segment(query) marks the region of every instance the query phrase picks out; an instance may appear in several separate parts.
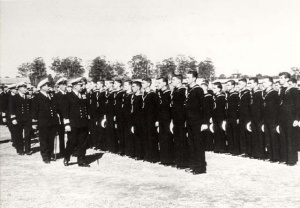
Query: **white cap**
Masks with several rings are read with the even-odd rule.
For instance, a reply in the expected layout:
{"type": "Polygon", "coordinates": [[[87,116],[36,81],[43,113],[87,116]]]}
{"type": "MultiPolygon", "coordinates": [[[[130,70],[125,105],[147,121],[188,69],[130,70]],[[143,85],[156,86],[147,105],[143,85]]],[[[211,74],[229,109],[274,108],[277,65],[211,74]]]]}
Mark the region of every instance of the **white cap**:
{"type": "Polygon", "coordinates": [[[59,79],[58,79],[56,83],[56,85],[58,85],[63,82],[66,82],[67,80],[67,79],[63,77],[59,79]]]}
{"type": "Polygon", "coordinates": [[[80,77],[75,79],[71,81],[70,80],[70,84],[74,85],[80,82],[81,82],[82,78],[83,77],[80,77]]]}
{"type": "Polygon", "coordinates": [[[26,89],[27,85],[25,82],[21,82],[16,84],[16,88],[23,87],[25,87],[26,89]]]}
{"type": "Polygon", "coordinates": [[[9,89],[17,88],[15,87],[18,85],[14,84],[9,85],[5,86],[9,89]]]}
{"type": "Polygon", "coordinates": [[[42,86],[43,86],[48,83],[49,83],[48,78],[45,79],[40,81],[38,85],[37,86],[38,89],[40,90],[42,86]]]}

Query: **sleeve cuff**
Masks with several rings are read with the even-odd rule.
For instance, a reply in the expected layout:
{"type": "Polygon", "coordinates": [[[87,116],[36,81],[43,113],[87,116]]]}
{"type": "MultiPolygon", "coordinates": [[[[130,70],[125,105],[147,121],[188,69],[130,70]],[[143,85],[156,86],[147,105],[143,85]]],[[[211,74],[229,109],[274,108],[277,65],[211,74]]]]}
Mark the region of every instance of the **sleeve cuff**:
{"type": "Polygon", "coordinates": [[[64,125],[66,126],[70,125],[70,120],[68,119],[63,119],[64,125]]]}

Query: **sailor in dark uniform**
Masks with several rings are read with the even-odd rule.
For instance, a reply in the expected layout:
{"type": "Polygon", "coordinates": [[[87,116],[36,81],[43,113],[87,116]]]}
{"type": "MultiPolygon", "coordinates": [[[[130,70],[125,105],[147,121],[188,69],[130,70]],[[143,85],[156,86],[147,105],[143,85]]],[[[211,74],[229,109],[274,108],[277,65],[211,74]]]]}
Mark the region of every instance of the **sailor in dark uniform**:
{"type": "Polygon", "coordinates": [[[226,126],[225,124],[226,130],[226,135],[228,143],[228,152],[231,154],[235,155],[239,155],[240,153],[239,129],[238,122],[239,114],[238,109],[240,97],[239,99],[239,94],[235,89],[236,83],[234,80],[230,80],[226,83],[227,89],[227,94],[226,98],[227,102],[226,111],[226,126]]]}
{"type": "Polygon", "coordinates": [[[264,142],[262,128],[261,130],[262,125],[262,121],[263,103],[264,105],[263,98],[263,94],[262,90],[259,89],[258,83],[258,79],[255,77],[249,79],[249,84],[252,90],[251,93],[251,127],[252,145],[251,143],[252,151],[252,156],[257,159],[264,159],[264,142]]]}
{"type": "Polygon", "coordinates": [[[142,137],[143,137],[142,125],[143,113],[143,101],[142,94],[140,91],[142,86],[141,82],[135,80],[132,84],[132,89],[133,95],[131,98],[131,115],[132,123],[133,125],[131,129],[133,134],[134,140],[134,155],[136,160],[140,160],[144,158],[144,146],[142,137]]]}
{"type": "Polygon", "coordinates": [[[91,146],[96,148],[96,147],[99,142],[99,133],[98,129],[99,115],[98,116],[99,109],[98,111],[99,105],[99,101],[100,95],[99,88],[96,87],[96,83],[93,81],[91,81],[91,87],[95,89],[91,89],[88,94],[89,105],[89,113],[90,117],[89,126],[91,141],[91,146]]]}
{"type": "Polygon", "coordinates": [[[66,101],[62,112],[64,120],[65,130],[68,134],[68,139],[64,157],[64,165],[67,166],[69,165],[70,157],[75,147],[77,148],[77,158],[78,166],[83,167],[90,167],[85,160],[85,156],[87,144],[88,126],[88,116],[87,103],[85,99],[83,99],[83,95],[80,93],[82,89],[82,82],[80,77],[70,82],[73,86],[72,92],[68,93],[66,97],[66,101]]]}
{"type": "Polygon", "coordinates": [[[131,104],[131,100],[133,95],[132,92],[132,81],[128,80],[125,80],[123,88],[125,92],[123,102],[123,112],[122,110],[123,118],[123,122],[124,136],[123,134],[125,145],[125,155],[130,157],[134,157],[134,139],[132,131],[131,133],[132,123],[133,121],[131,115],[131,108],[132,110],[131,104]]]}
{"type": "Polygon", "coordinates": [[[264,133],[264,158],[262,159],[268,159],[272,162],[278,162],[280,157],[279,152],[279,143],[280,145],[279,137],[276,131],[276,127],[278,126],[278,120],[279,110],[280,98],[277,91],[272,88],[273,84],[273,78],[271,77],[266,77],[263,81],[263,85],[265,90],[263,92],[263,105],[262,116],[263,123],[262,130],[264,133]]]}
{"type": "Polygon", "coordinates": [[[40,146],[41,155],[43,160],[46,164],[49,164],[51,159],[53,160],[53,156],[51,155],[54,149],[54,139],[57,131],[57,127],[59,123],[57,112],[57,107],[55,102],[50,96],[48,92],[49,86],[48,88],[48,83],[49,83],[48,79],[43,79],[38,85],[39,90],[40,88],[40,92],[35,96],[32,101],[32,113],[31,111],[32,119],[32,128],[34,129],[38,128],[39,132],[40,146]]]}
{"type": "MultiPolygon", "coordinates": [[[[288,82],[290,79],[290,74],[286,72],[279,73],[279,81],[282,86],[287,87],[283,94],[282,92],[280,108],[279,120],[280,134],[280,162],[284,162],[288,165],[295,165],[298,160],[297,144],[296,133],[296,127],[298,126],[299,114],[298,110],[299,108],[298,106],[300,102],[298,95],[298,90],[291,86],[289,86],[288,82]]],[[[296,80],[291,80],[292,83],[296,83],[296,80]]]]}
{"type": "Polygon", "coordinates": [[[215,144],[214,145],[214,152],[217,153],[226,153],[227,151],[227,143],[225,133],[225,126],[224,126],[226,111],[226,97],[224,93],[222,91],[222,86],[220,82],[215,82],[214,84],[213,82],[214,98],[213,121],[214,137],[215,144]]]}
{"type": "Polygon", "coordinates": [[[123,116],[123,105],[125,93],[122,88],[122,80],[115,80],[114,83],[114,91],[115,89],[114,96],[114,114],[115,126],[116,136],[115,141],[114,143],[116,147],[115,148],[119,150],[118,153],[119,155],[124,156],[125,154],[125,148],[124,135],[123,116]]]}
{"type": "Polygon", "coordinates": [[[105,109],[106,123],[105,132],[106,130],[106,144],[107,150],[113,153],[117,153],[118,151],[117,145],[117,141],[115,127],[114,107],[115,101],[114,95],[115,97],[115,92],[113,89],[113,81],[111,80],[106,80],[105,83],[107,89],[106,96],[106,105],[105,109]]]}
{"type": "Polygon", "coordinates": [[[161,77],[156,80],[156,86],[157,92],[159,99],[159,104],[157,118],[159,125],[158,127],[159,135],[160,158],[161,164],[168,165],[173,165],[174,163],[174,143],[171,132],[170,131],[171,113],[171,109],[170,105],[171,101],[171,95],[170,97],[171,92],[168,88],[168,82],[167,78],[165,78],[161,77]]]}
{"type": "Polygon", "coordinates": [[[239,82],[239,88],[240,92],[239,93],[240,101],[238,110],[239,114],[239,123],[240,143],[240,149],[243,157],[244,156],[251,156],[252,151],[251,144],[251,135],[249,130],[250,124],[250,111],[251,95],[250,91],[246,88],[247,84],[247,80],[245,79],[240,79],[239,82]]]}
{"type": "Polygon", "coordinates": [[[61,78],[57,80],[56,85],[58,89],[58,92],[54,94],[54,98],[56,102],[57,106],[57,111],[59,118],[59,124],[57,130],[59,138],[59,147],[61,156],[65,155],[64,154],[65,148],[65,126],[63,120],[63,115],[62,113],[63,107],[65,104],[67,91],[66,93],[67,81],[67,79],[65,78],[61,78]]]}
{"type": "Polygon", "coordinates": [[[203,110],[202,106],[203,106],[204,93],[202,89],[196,82],[198,75],[197,71],[189,71],[187,74],[187,80],[188,88],[186,94],[186,123],[188,134],[189,159],[189,169],[185,170],[188,172],[192,172],[194,174],[201,174],[206,173],[206,169],[205,152],[204,140],[201,134],[201,129],[203,114],[203,110]]]}
{"type": "Polygon", "coordinates": [[[171,126],[171,130],[173,131],[173,135],[175,147],[175,162],[176,166],[180,169],[184,169],[189,167],[189,158],[188,145],[186,133],[187,133],[185,124],[186,120],[186,111],[185,107],[186,95],[186,88],[182,85],[182,81],[183,79],[182,75],[175,75],[172,77],[172,81],[171,85],[173,86],[173,90],[171,94],[171,113],[172,117],[171,126]],[[173,129],[172,127],[173,124],[173,129]]]}
{"type": "Polygon", "coordinates": [[[105,114],[106,98],[106,89],[104,83],[105,83],[104,80],[101,80],[97,81],[97,88],[99,92],[99,95],[97,99],[98,106],[97,111],[98,118],[96,122],[97,122],[98,139],[97,140],[96,148],[101,150],[104,151],[106,150],[106,146],[105,139],[106,138],[105,131],[104,118],[105,114]],[[102,125],[103,123],[103,127],[102,125]]]}

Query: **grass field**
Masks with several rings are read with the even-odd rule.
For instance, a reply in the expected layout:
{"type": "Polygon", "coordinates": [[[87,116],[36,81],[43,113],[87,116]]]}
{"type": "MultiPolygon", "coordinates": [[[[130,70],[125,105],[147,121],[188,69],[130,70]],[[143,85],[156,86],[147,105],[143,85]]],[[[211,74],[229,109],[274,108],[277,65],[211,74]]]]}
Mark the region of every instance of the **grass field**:
{"type": "Polygon", "coordinates": [[[91,149],[87,150],[88,159],[91,163],[91,168],[80,168],[75,163],[77,158],[71,157],[72,165],[64,168],[62,158],[48,165],[44,164],[38,151],[38,144],[34,147],[35,153],[30,156],[19,156],[11,145],[9,133],[6,127],[0,126],[0,133],[0,192],[0,208],[62,208],[66,207],[79,208],[120,207],[145,207],[149,208],[156,207],[277,207],[300,207],[300,164],[291,167],[281,164],[277,164],[251,159],[227,155],[215,154],[210,152],[206,154],[208,166],[206,175],[193,175],[174,168],[135,160],[108,153],[102,153],[91,149]]]}

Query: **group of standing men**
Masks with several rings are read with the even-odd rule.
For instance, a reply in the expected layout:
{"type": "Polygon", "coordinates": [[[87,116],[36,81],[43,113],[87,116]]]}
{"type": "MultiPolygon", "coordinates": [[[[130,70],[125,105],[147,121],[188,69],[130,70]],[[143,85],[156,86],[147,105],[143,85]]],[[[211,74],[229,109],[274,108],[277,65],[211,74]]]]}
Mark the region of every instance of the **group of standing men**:
{"type": "Polygon", "coordinates": [[[9,128],[12,136],[12,140],[18,154],[30,154],[30,142],[32,129],[39,129],[40,149],[43,161],[48,164],[53,160],[54,136],[59,135],[60,152],[64,158],[64,165],[68,167],[71,154],[76,150],[78,165],[82,167],[90,167],[85,160],[86,149],[90,147],[154,163],[159,162],[164,165],[176,166],[194,174],[206,173],[205,150],[212,150],[216,153],[226,153],[285,163],[289,165],[295,165],[298,160],[298,149],[300,145],[299,131],[300,121],[300,95],[296,80],[290,78],[290,74],[285,72],[279,74],[281,87],[278,91],[273,89],[273,79],[269,77],[263,79],[263,89],[260,89],[257,78],[245,79],[240,79],[237,84],[233,79],[226,83],[227,92],[223,92],[223,85],[218,82],[213,83],[213,91],[209,89],[209,83],[204,80],[200,85],[196,84],[198,74],[194,71],[189,71],[186,78],[187,82],[184,86],[182,75],[173,75],[172,81],[162,77],[155,80],[156,91],[151,89],[153,84],[151,79],[146,78],[141,81],[121,80],[109,80],[92,82],[86,87],[87,81],[83,78],[78,78],[69,82],[73,90],[67,91],[67,79],[61,78],[56,83],[56,93],[49,93],[49,83],[47,79],[41,81],[38,85],[39,93],[32,94],[24,83],[9,86],[10,92],[5,102],[4,93],[0,91],[2,116],[9,128]],[[67,144],[65,148],[65,133],[67,133],[67,144]]]}

